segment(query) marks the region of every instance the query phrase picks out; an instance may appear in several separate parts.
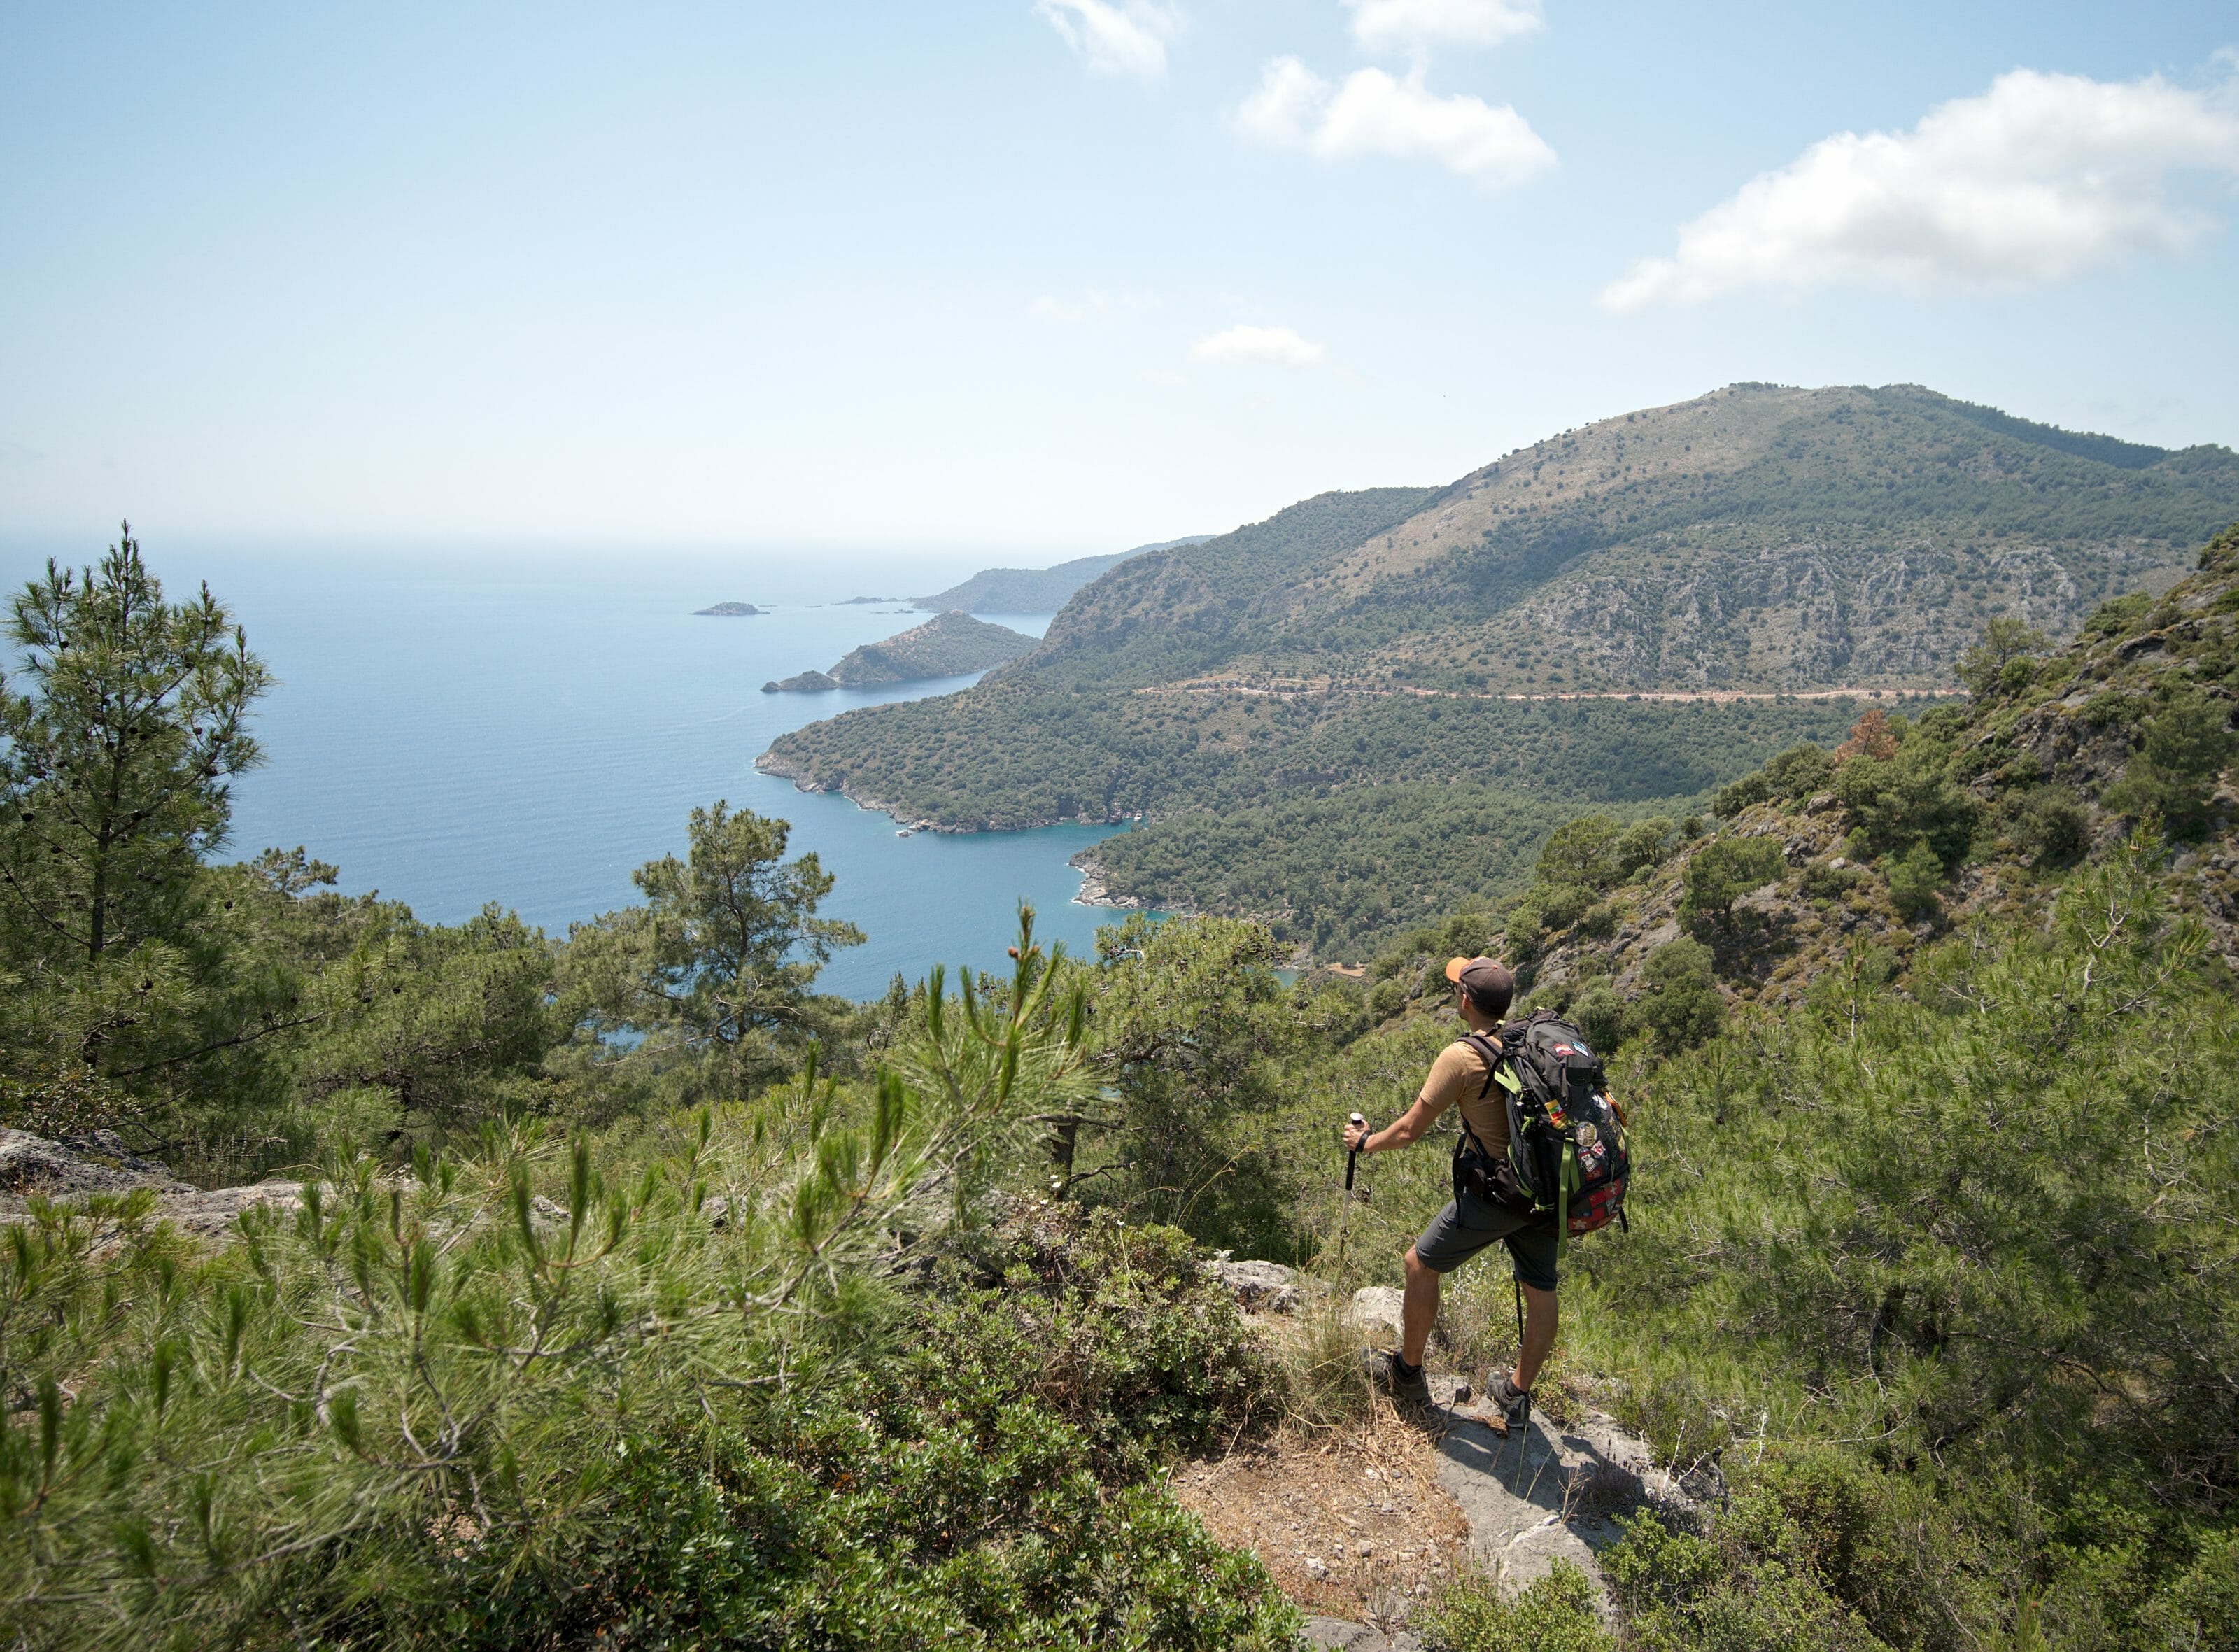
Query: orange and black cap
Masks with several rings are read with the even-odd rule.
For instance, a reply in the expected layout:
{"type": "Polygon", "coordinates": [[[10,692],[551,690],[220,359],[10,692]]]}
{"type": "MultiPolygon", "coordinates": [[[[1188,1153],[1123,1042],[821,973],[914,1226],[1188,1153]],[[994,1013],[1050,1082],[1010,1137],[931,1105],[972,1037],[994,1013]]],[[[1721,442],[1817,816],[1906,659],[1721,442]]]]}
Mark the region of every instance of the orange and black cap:
{"type": "Polygon", "coordinates": [[[1464,988],[1480,1012],[1496,1018],[1505,1015],[1513,998],[1515,983],[1511,972],[1498,962],[1485,957],[1470,958],[1454,957],[1448,961],[1444,971],[1446,979],[1464,988]]]}

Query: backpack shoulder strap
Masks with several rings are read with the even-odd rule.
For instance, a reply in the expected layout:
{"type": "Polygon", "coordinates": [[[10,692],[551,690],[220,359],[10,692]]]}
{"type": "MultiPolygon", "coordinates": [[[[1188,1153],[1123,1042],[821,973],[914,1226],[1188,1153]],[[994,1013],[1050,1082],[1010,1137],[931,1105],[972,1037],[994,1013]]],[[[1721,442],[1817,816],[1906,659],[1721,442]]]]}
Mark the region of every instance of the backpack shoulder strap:
{"type": "MultiPolygon", "coordinates": [[[[1474,1049],[1486,1063],[1486,1075],[1478,1097],[1481,1101],[1498,1081],[1511,1091],[1518,1087],[1517,1082],[1507,1071],[1501,1047],[1495,1040],[1472,1030],[1459,1040],[1474,1049]]],[[[1478,1153],[1489,1159],[1493,1156],[1471,1127],[1465,1111],[1458,1105],[1454,1111],[1461,1129],[1461,1137],[1457,1142],[1457,1154],[1460,1151],[1465,1141],[1478,1153]]]]}
{"type": "Polygon", "coordinates": [[[1505,1052],[1496,1038],[1472,1030],[1458,1041],[1472,1046],[1485,1063],[1486,1075],[1479,1093],[1479,1100],[1488,1094],[1497,1079],[1508,1088],[1515,1088],[1515,1082],[1505,1071],[1505,1052]]]}

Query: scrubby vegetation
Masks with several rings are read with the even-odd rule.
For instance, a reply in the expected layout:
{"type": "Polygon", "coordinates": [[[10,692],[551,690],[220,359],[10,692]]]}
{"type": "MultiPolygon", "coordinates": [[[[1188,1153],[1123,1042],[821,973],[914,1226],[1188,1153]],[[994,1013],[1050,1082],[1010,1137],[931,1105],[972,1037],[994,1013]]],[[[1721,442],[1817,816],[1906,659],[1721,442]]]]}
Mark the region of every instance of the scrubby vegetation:
{"type": "Polygon", "coordinates": [[[1549,829],[1588,810],[1683,815],[1699,807],[1709,790],[1802,738],[1833,742],[1857,715],[1848,701],[1664,705],[1617,700],[1527,702],[1404,695],[1092,694],[1021,686],[874,709],[875,720],[850,714],[781,739],[771,760],[802,780],[947,824],[1016,828],[1065,819],[1152,818],[1098,846],[1089,857],[1112,897],[1146,905],[1255,918],[1317,959],[1359,959],[1428,914],[1515,892],[1549,829]]]}
{"type": "MultiPolygon", "coordinates": [[[[2239,534],[2170,591],[2099,610],[2067,649],[2011,633],[1986,639],[1970,707],[1868,711],[1720,782],[1707,809],[1548,818],[1511,893],[1493,876],[1375,949],[1360,977],[1277,975],[1287,939],[1235,917],[1113,926],[1091,959],[1046,953],[1026,927],[1007,978],[929,976],[862,1005],[816,995],[825,875],[771,822],[714,807],[694,818],[691,854],[644,869],[644,903],[554,939],[495,912],[453,928],[331,890],[332,872],[300,851],[221,866],[225,777],[256,758],[222,719],[263,685],[215,603],[166,607],[125,547],[86,582],[56,576],[18,602],[0,862],[0,1124],[62,1138],[98,1128],[209,1185],[283,1169],[299,1185],[211,1247],[165,1226],[150,1191],[55,1203],[0,1190],[0,1602],[23,1645],[1287,1646],[1297,1620],[1253,1560],[1213,1544],[1163,1489],[1168,1464],[1279,1426],[1351,1429],[1360,1390],[1325,1337],[1271,1351],[1195,1265],[1213,1246],[1331,1270],[1343,1208],[1350,1283],[1396,1280],[1399,1255],[1446,1193],[1438,1144],[1365,1161],[1360,1201],[1340,1207],[1337,1121],[1395,1115],[1452,1030],[1440,964],[1452,952],[1508,958],[1530,1003],[1564,1005],[1607,1056],[1634,1130],[1633,1224],[1565,1248],[1564,1343],[1541,1391],[1551,1412],[1591,1393],[1705,1494],[1701,1513],[1640,1512],[1602,1560],[1618,1620],[1605,1627],[1575,1576],[1512,1596],[1465,1581],[1420,1622],[1437,1646],[2209,1648],[2239,1643],[2239,866],[2230,766],[2239,750],[2239,534]],[[108,773],[158,822],[113,853],[98,828],[108,773]]],[[[1447,1357],[1477,1371],[1510,1351],[1505,1279],[1478,1267],[1451,1282],[1447,1357]]]]}

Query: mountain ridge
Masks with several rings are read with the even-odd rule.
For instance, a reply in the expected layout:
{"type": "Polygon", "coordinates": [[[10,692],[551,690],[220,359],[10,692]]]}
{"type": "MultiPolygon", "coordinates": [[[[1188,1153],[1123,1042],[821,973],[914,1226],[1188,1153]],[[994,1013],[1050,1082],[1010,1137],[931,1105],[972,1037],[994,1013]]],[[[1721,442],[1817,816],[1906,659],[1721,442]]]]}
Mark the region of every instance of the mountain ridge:
{"type": "Polygon", "coordinates": [[[1411,513],[1366,527],[1342,554],[1256,554],[1241,541],[1325,501],[1371,495],[1324,495],[1206,545],[1142,559],[1086,587],[1014,672],[1135,682],[1216,669],[1272,677],[1505,688],[1800,690],[1838,686],[1912,689],[1950,686],[1947,667],[1984,620],[2000,612],[2063,633],[2105,595],[2177,577],[2187,552],[2239,510],[2239,456],[2216,446],[2169,450],[2038,424],[1913,386],[1812,389],[1737,385],[1684,402],[1618,415],[1518,449],[1421,497],[1411,513]]]}
{"type": "Polygon", "coordinates": [[[922,611],[938,612],[956,609],[974,613],[1033,614],[1055,613],[1080,588],[1126,560],[1139,555],[1203,542],[1210,535],[1196,535],[1139,546],[1120,552],[1078,558],[1042,569],[998,567],[982,569],[958,585],[933,594],[909,599],[909,605],[922,611]]]}

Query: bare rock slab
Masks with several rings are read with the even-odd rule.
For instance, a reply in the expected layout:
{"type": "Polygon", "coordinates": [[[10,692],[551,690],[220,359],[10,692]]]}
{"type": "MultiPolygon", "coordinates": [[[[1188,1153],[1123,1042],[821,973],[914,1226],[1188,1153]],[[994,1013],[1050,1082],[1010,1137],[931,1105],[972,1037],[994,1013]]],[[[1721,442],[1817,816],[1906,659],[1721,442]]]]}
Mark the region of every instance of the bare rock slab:
{"type": "Polygon", "coordinates": [[[1260,1260],[1233,1261],[1223,1257],[1199,1264],[1199,1272],[1235,1291],[1239,1306],[1248,1311],[1288,1313],[1297,1310],[1304,1298],[1305,1283],[1297,1271],[1284,1265],[1260,1260]]]}
{"type": "Polygon", "coordinates": [[[1388,1635],[1372,1627],[1334,1617],[1315,1616],[1306,1619],[1303,1634],[1307,1647],[1335,1652],[1419,1652],[1423,1643],[1414,1634],[1403,1630],[1388,1635]]]}
{"type": "Polygon", "coordinates": [[[1403,1293],[1398,1287],[1372,1286],[1357,1290],[1346,1311],[1346,1323],[1372,1336],[1385,1333],[1395,1338],[1401,1333],[1403,1293]]]}

